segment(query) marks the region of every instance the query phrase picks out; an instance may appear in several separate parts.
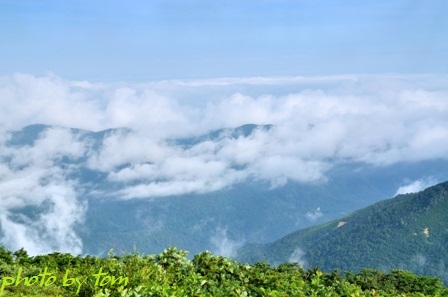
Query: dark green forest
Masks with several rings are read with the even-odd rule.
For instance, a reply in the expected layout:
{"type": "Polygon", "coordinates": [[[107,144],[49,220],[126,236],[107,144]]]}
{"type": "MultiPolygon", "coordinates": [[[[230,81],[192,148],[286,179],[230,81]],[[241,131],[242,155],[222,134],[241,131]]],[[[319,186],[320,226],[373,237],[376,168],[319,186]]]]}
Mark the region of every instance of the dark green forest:
{"type": "Polygon", "coordinates": [[[263,296],[390,296],[448,296],[448,290],[437,277],[418,276],[404,270],[393,270],[387,273],[369,269],[363,270],[359,273],[341,272],[337,270],[330,273],[323,272],[317,267],[305,270],[296,263],[287,263],[273,267],[267,263],[243,264],[221,256],[216,256],[207,251],[195,255],[191,261],[187,256],[187,252],[171,247],[156,255],[145,255],[135,252],[118,256],[110,251],[107,257],[77,256],[55,252],[47,255],[29,256],[24,249],[12,252],[0,246],[0,260],[1,296],[80,296],[84,297],[123,296],[133,297],[146,296],[263,296]]]}

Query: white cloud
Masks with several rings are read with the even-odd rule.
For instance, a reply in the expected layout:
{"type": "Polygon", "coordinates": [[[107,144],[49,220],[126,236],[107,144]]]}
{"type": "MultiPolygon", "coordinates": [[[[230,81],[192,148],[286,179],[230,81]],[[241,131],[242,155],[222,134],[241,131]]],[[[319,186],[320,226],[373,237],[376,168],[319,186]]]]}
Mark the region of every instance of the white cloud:
{"type": "Polygon", "coordinates": [[[128,163],[132,164],[141,163],[155,163],[165,159],[174,154],[175,148],[169,147],[159,140],[140,133],[130,133],[126,130],[117,130],[106,135],[103,141],[103,144],[99,151],[90,149],[88,163],[89,168],[107,172],[120,165],[128,163]]]}
{"type": "MultiPolygon", "coordinates": [[[[226,78],[206,80],[166,81],[143,84],[104,84],[64,80],[55,76],[37,77],[21,74],[0,79],[0,91],[2,98],[0,113],[1,126],[11,129],[38,122],[94,130],[125,126],[132,129],[132,133],[120,131],[108,135],[100,151],[85,151],[87,145],[56,135],[40,140],[39,150],[24,150],[15,154],[17,163],[49,159],[25,154],[48,154],[53,156],[52,147],[58,147],[61,154],[88,154],[88,168],[107,172],[111,181],[140,183],[129,186],[124,192],[127,198],[138,192],[139,197],[156,193],[206,192],[229,186],[250,177],[270,181],[273,186],[281,186],[289,180],[304,182],[325,181],[325,173],[336,162],[362,162],[384,166],[394,163],[444,158],[448,155],[448,114],[447,89],[440,76],[363,76],[226,78]],[[185,137],[202,134],[212,129],[238,126],[247,123],[276,125],[268,131],[261,130],[248,137],[203,142],[186,149],[170,145],[166,138],[185,137]],[[74,143],[74,147],[66,147],[65,143],[74,143]],[[168,191],[175,184],[179,188],[168,191]]],[[[61,129],[46,133],[64,133],[61,129]]]]}
{"type": "Polygon", "coordinates": [[[1,124],[16,129],[28,124],[43,123],[96,130],[122,126],[159,135],[188,135],[216,128],[237,126],[251,122],[256,124],[269,123],[283,126],[288,124],[296,128],[311,125],[325,129],[325,124],[338,125],[350,133],[361,122],[363,128],[371,128],[373,135],[380,134],[391,140],[384,128],[391,124],[398,128],[399,123],[413,123],[417,129],[420,124],[429,124],[429,114],[432,119],[431,124],[444,123],[448,107],[446,87],[438,83],[440,77],[425,76],[411,77],[387,76],[344,76],[284,78],[235,78],[188,81],[168,81],[143,84],[96,84],[87,82],[67,81],[54,76],[38,77],[22,74],[0,78],[1,110],[1,124]],[[269,88],[263,93],[267,86],[276,85],[275,89],[269,88]]]}
{"type": "Polygon", "coordinates": [[[62,156],[79,157],[83,152],[83,147],[68,130],[58,129],[50,129],[42,133],[41,137],[37,139],[34,146],[25,146],[20,148],[0,146],[0,160],[9,160],[0,165],[0,225],[2,237],[1,242],[11,249],[16,250],[23,247],[32,255],[46,253],[56,250],[78,254],[82,253],[82,243],[75,231],[75,226],[82,222],[86,207],[84,203],[78,199],[79,191],[79,185],[67,178],[71,170],[65,171],[55,164],[56,160],[62,156]]]}
{"type": "Polygon", "coordinates": [[[403,194],[414,193],[422,191],[427,188],[436,184],[438,184],[436,180],[430,177],[429,178],[425,178],[413,181],[414,182],[408,182],[404,185],[399,187],[397,190],[395,195],[403,194]]]}
{"type": "Polygon", "coordinates": [[[95,98],[90,89],[75,87],[69,82],[61,79],[55,76],[39,77],[23,74],[16,74],[14,75],[0,79],[0,108],[1,112],[0,121],[0,125],[8,129],[19,129],[26,125],[40,123],[44,123],[54,125],[91,129],[98,129],[101,123],[103,114],[97,112],[99,107],[99,103],[95,98]]]}
{"type": "MultiPolygon", "coordinates": [[[[74,226],[82,220],[85,208],[74,189],[81,185],[69,175],[78,169],[75,164],[63,169],[57,166],[63,155],[75,159],[87,157],[86,163],[81,165],[107,174],[108,181],[119,184],[115,195],[124,199],[141,198],[191,193],[203,193],[223,189],[248,179],[268,181],[273,187],[280,186],[291,180],[306,183],[325,182],[327,170],[340,162],[362,162],[379,166],[386,166],[399,162],[410,162],[448,158],[448,89],[445,76],[348,76],[273,78],[228,78],[207,80],[154,82],[145,84],[107,84],[65,80],[53,75],[39,77],[23,74],[0,77],[0,192],[4,241],[16,247],[25,244],[37,252],[37,242],[43,237],[31,229],[39,222],[44,234],[55,240],[50,246],[78,251],[81,247],[74,232],[74,226]],[[46,130],[32,146],[11,147],[6,144],[9,136],[5,131],[19,129],[26,125],[36,123],[78,128],[95,131],[117,127],[126,127],[131,130],[120,130],[107,134],[100,148],[95,150],[93,144],[61,128],[46,130]],[[213,129],[238,126],[246,123],[275,125],[270,129],[260,129],[246,137],[224,137],[187,146],[173,144],[173,139],[201,135],[213,129]],[[13,209],[28,206],[39,208],[50,205],[36,221],[26,224],[13,214],[13,209]],[[63,216],[65,221],[51,221],[58,216],[63,216]],[[44,219],[56,227],[45,224],[44,219]]],[[[422,179],[402,186],[397,192],[415,191],[432,182],[422,179]]],[[[309,219],[314,219],[318,213],[310,213],[309,219]]]]}
{"type": "Polygon", "coordinates": [[[217,180],[208,181],[198,180],[172,180],[174,181],[162,182],[156,181],[154,182],[144,183],[133,186],[129,186],[116,192],[114,195],[122,199],[144,198],[153,197],[158,197],[196,193],[203,193],[217,191],[228,185],[224,182],[217,180]]]}
{"type": "Polygon", "coordinates": [[[155,136],[168,134],[174,136],[180,135],[194,131],[190,117],[193,110],[186,106],[181,107],[176,100],[157,94],[153,89],[136,89],[132,87],[121,87],[112,91],[112,95],[108,102],[106,109],[102,112],[112,125],[108,127],[127,127],[136,130],[143,131],[147,134],[155,136]]]}
{"type": "Polygon", "coordinates": [[[0,220],[1,224],[2,242],[9,248],[15,250],[23,247],[32,255],[46,253],[56,250],[78,254],[82,253],[82,243],[74,229],[77,224],[81,223],[85,212],[85,205],[77,199],[74,185],[67,181],[59,174],[53,174],[49,172],[33,172],[33,169],[28,169],[27,172],[20,172],[26,180],[18,179],[14,176],[10,176],[8,180],[0,182],[1,202],[0,208],[2,214],[0,220]],[[18,214],[20,210],[25,207],[39,212],[36,218],[18,214]],[[49,180],[47,184],[43,182],[49,180]]]}

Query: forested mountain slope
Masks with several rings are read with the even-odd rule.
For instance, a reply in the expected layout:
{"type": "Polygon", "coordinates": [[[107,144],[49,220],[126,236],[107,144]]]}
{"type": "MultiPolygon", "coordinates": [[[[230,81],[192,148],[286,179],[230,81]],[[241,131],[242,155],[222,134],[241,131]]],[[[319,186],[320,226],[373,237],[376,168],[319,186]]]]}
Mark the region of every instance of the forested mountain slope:
{"type": "Polygon", "coordinates": [[[272,263],[293,262],[298,262],[305,266],[311,267],[316,265],[325,270],[341,269],[345,270],[358,271],[364,268],[372,268],[386,270],[397,268],[406,269],[421,274],[441,276],[446,283],[448,275],[448,182],[444,182],[418,193],[399,195],[394,198],[382,201],[353,213],[340,219],[292,233],[272,243],[263,245],[249,245],[242,248],[239,252],[239,260],[250,262],[261,261],[268,261],[272,263]]]}

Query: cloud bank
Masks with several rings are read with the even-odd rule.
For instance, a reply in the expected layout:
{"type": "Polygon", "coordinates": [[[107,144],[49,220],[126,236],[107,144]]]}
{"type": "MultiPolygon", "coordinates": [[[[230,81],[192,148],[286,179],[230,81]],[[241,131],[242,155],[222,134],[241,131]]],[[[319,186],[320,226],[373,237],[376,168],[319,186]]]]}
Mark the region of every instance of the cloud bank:
{"type": "MultiPolygon", "coordinates": [[[[65,80],[53,75],[38,77],[24,74],[0,77],[0,197],[2,241],[13,247],[24,247],[33,254],[56,249],[77,253],[81,251],[82,245],[74,229],[82,221],[86,206],[80,196],[83,188],[75,173],[84,168],[105,174],[107,182],[117,185],[111,194],[99,191],[97,195],[112,195],[121,199],[132,199],[209,192],[224,189],[248,180],[266,181],[274,188],[291,181],[306,183],[325,183],[327,170],[339,163],[359,162],[376,166],[386,166],[400,162],[416,162],[424,160],[446,159],[448,155],[448,88],[444,76],[399,76],[389,75],[367,76],[358,75],[321,77],[239,78],[153,82],[142,84],[118,83],[107,84],[65,80]],[[14,146],[8,144],[12,132],[37,122],[58,127],[45,130],[33,144],[14,146]],[[237,127],[249,123],[260,125],[273,124],[269,130],[261,126],[246,135],[230,136],[223,129],[216,138],[206,138],[196,143],[184,144],[176,140],[200,136],[217,129],[237,127]],[[75,132],[64,127],[96,131],[120,127],[129,128],[109,131],[97,144],[90,138],[82,138],[87,131],[75,132]],[[17,210],[33,207],[41,210],[39,215],[27,214],[17,215],[17,210]],[[61,160],[70,160],[61,168],[61,160]]],[[[416,183],[399,189],[397,193],[421,187],[416,183]]],[[[309,213],[308,220],[317,219],[320,213],[309,213]]]]}
{"type": "Polygon", "coordinates": [[[58,165],[58,160],[63,156],[78,158],[83,152],[82,147],[68,130],[55,128],[45,131],[35,142],[33,146],[17,147],[0,144],[0,193],[0,212],[1,242],[10,248],[16,250],[23,247],[32,255],[45,253],[56,250],[80,254],[82,250],[82,243],[75,231],[76,225],[82,223],[86,205],[79,198],[81,187],[67,176],[74,168],[65,170],[58,165]]]}

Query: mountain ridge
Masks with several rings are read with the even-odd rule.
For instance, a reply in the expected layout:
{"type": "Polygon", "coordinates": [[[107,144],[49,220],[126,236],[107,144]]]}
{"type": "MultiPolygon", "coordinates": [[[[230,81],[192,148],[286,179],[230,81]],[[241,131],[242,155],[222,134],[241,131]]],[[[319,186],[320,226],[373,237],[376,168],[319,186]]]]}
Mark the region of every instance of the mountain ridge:
{"type": "Polygon", "coordinates": [[[380,201],[372,205],[354,212],[342,218],[291,233],[280,239],[271,243],[260,245],[254,244],[246,246],[239,250],[238,260],[249,262],[266,261],[275,264],[286,262],[300,262],[305,266],[317,266],[325,270],[337,269],[355,271],[367,268],[386,270],[394,268],[403,268],[416,273],[441,276],[446,283],[448,272],[444,263],[448,264],[448,216],[448,181],[428,188],[423,191],[417,193],[397,195],[393,198],[380,201]]]}

